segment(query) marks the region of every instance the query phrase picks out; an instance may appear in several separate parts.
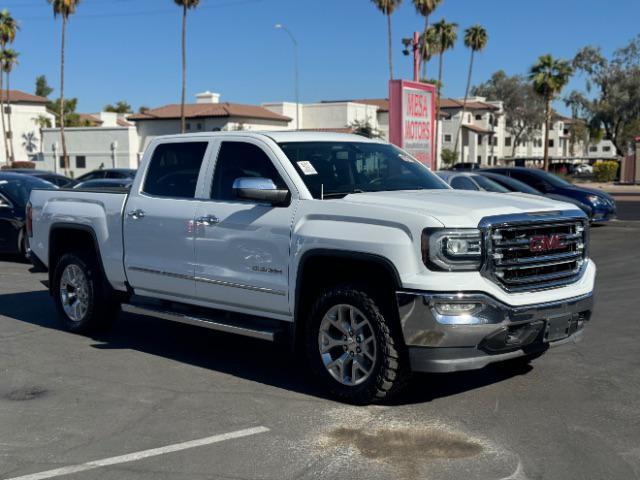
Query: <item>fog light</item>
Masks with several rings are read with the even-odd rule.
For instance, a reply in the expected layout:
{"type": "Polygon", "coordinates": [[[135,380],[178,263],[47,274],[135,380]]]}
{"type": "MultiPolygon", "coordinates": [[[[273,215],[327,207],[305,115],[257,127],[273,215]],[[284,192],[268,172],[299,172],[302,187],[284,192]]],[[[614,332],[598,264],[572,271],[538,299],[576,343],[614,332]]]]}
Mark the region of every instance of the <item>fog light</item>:
{"type": "Polygon", "coordinates": [[[482,304],[476,303],[436,303],[435,306],[436,311],[441,315],[452,316],[465,315],[469,315],[473,313],[483,306],[482,304]]]}

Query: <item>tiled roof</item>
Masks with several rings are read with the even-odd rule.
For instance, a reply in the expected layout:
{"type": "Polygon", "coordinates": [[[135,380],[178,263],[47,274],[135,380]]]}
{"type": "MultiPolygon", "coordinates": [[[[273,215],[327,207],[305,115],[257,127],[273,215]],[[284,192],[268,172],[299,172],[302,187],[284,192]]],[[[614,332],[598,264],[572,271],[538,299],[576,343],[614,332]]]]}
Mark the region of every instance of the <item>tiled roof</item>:
{"type": "Polygon", "coordinates": [[[79,115],[79,119],[82,124],[87,124],[91,126],[98,126],[102,124],[103,122],[101,119],[91,114],[86,114],[80,113],[79,115]]]}
{"type": "MultiPolygon", "coordinates": [[[[224,103],[208,104],[185,104],[185,118],[234,117],[273,120],[285,122],[291,121],[291,118],[278,114],[260,106],[248,105],[225,102],[224,103]]],[[[179,119],[181,115],[181,108],[180,104],[173,104],[149,110],[144,113],[130,115],[127,119],[132,121],[149,120],[179,119]]]]}
{"type": "MultiPolygon", "coordinates": [[[[477,110],[499,110],[499,107],[485,102],[475,101],[468,101],[465,108],[470,111],[477,110]]],[[[441,98],[441,108],[444,109],[461,109],[463,106],[463,101],[458,100],[449,98],[441,98]]]]}
{"type": "Polygon", "coordinates": [[[463,125],[463,127],[476,133],[485,134],[494,134],[495,132],[488,130],[483,129],[474,125],[463,125]]]}
{"type": "MultiPolygon", "coordinates": [[[[11,103],[37,103],[44,104],[48,102],[48,99],[40,96],[34,95],[18,90],[9,90],[10,95],[9,96],[11,103]]],[[[2,90],[1,94],[2,101],[6,102],[8,97],[6,90],[2,90]]]]}
{"type": "Polygon", "coordinates": [[[135,125],[123,119],[119,118],[116,123],[117,123],[118,126],[123,127],[130,127],[135,125]]]}

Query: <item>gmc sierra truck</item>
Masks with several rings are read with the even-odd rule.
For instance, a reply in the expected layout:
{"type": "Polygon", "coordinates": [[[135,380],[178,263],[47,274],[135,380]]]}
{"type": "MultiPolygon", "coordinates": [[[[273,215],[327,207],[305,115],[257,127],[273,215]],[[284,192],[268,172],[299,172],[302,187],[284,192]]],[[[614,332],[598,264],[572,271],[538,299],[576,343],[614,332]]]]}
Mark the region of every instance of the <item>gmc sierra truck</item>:
{"type": "Polygon", "coordinates": [[[554,345],[575,341],[590,317],[596,268],[588,255],[588,218],[575,206],[539,197],[453,190],[410,155],[392,145],[354,135],[296,132],[220,132],[160,137],[149,143],[130,191],[33,191],[26,211],[32,262],[49,272],[49,288],[64,327],[73,332],[86,332],[104,326],[121,310],[272,341],[284,338],[307,357],[310,370],[340,399],[356,403],[376,402],[397,392],[412,372],[447,372],[482,368],[493,361],[528,361],[554,345]]]}

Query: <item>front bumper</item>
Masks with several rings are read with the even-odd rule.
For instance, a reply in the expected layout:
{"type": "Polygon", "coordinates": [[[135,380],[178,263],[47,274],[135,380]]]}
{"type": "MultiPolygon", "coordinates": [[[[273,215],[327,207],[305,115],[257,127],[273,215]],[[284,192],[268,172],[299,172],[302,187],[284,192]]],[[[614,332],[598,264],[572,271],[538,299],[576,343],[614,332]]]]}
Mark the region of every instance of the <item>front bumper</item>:
{"type": "Polygon", "coordinates": [[[590,319],[593,303],[592,293],[568,299],[546,303],[514,307],[505,304],[488,295],[480,293],[442,293],[401,291],[396,294],[402,331],[408,348],[412,370],[424,372],[445,372],[478,369],[491,363],[541,352],[552,346],[578,340],[585,323],[590,319]],[[462,315],[442,315],[442,303],[455,303],[476,304],[477,308],[462,315]]]}

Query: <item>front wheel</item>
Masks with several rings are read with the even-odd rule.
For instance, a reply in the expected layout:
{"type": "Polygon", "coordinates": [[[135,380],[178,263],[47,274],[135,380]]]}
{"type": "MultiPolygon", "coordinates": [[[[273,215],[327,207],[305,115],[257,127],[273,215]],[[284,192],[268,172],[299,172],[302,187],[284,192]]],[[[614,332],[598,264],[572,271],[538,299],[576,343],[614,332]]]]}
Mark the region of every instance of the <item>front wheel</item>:
{"type": "Polygon", "coordinates": [[[312,307],[306,338],[306,349],[311,367],[333,395],[348,402],[359,404],[365,404],[383,400],[399,390],[408,376],[408,363],[401,334],[392,322],[391,312],[384,308],[383,303],[379,301],[365,289],[356,286],[347,285],[326,290],[312,307]]]}
{"type": "Polygon", "coordinates": [[[86,333],[107,326],[117,312],[117,304],[109,293],[108,286],[95,259],[91,254],[83,252],[75,252],[62,255],[55,269],[54,276],[53,293],[58,315],[65,329],[77,333],[86,333]]]}

